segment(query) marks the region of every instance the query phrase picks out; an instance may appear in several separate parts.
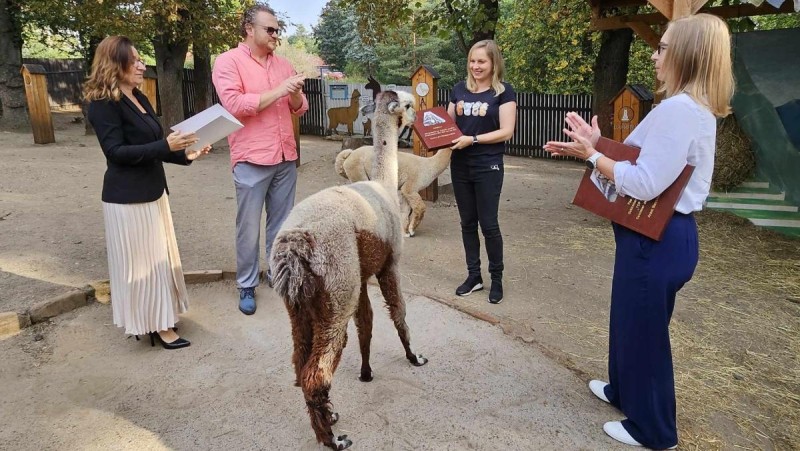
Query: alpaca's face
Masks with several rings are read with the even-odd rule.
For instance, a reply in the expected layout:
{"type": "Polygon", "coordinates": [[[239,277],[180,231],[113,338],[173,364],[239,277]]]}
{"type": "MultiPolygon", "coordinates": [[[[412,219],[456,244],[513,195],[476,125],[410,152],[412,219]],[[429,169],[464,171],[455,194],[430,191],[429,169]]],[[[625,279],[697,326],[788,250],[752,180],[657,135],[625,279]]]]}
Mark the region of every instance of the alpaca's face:
{"type": "Polygon", "coordinates": [[[398,128],[410,126],[414,123],[416,117],[415,104],[415,99],[412,94],[402,91],[396,91],[396,99],[390,101],[387,107],[388,111],[398,117],[398,128]]]}

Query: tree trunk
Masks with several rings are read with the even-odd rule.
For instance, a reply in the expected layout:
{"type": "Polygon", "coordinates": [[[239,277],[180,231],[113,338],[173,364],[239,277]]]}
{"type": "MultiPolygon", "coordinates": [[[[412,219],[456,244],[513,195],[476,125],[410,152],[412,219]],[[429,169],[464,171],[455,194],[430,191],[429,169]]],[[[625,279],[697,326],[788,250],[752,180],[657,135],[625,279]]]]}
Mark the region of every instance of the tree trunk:
{"type": "MultiPolygon", "coordinates": [[[[484,23],[474,25],[475,29],[472,35],[472,39],[468,46],[470,47],[479,41],[489,39],[494,39],[497,22],[499,18],[499,4],[498,0],[479,0],[478,3],[485,13],[485,19],[484,23]]],[[[469,48],[465,50],[468,52],[469,48]]]]}
{"type": "Polygon", "coordinates": [[[188,49],[188,41],[184,40],[180,42],[170,42],[169,36],[161,35],[152,40],[155,52],[158,77],[158,91],[161,102],[161,119],[166,132],[169,133],[169,128],[185,119],[183,96],[183,69],[188,49]]]}
{"type": "Polygon", "coordinates": [[[194,51],[194,67],[195,103],[194,108],[195,112],[199,112],[211,106],[212,102],[211,62],[210,46],[206,44],[198,45],[196,41],[193,45],[194,51]]]}
{"type": "Polygon", "coordinates": [[[15,0],[0,0],[0,128],[17,129],[23,127],[29,127],[30,122],[27,111],[23,80],[21,73],[22,57],[22,42],[21,27],[19,21],[20,8],[15,0]]]}
{"type": "MultiPolygon", "coordinates": [[[[82,40],[84,43],[84,62],[87,76],[91,73],[91,69],[96,50],[103,38],[97,37],[92,35],[92,36],[82,40]]],[[[85,135],[94,135],[95,132],[91,124],[88,120],[87,114],[88,112],[88,102],[82,99],[81,104],[81,110],[84,117],[84,121],[85,135]]]]}
{"type": "Polygon", "coordinates": [[[603,31],[601,41],[601,46],[594,66],[593,101],[592,109],[598,117],[598,121],[603,136],[608,137],[613,136],[613,106],[609,103],[626,84],[629,65],[630,48],[633,40],[633,31],[629,28],[603,31]]]}

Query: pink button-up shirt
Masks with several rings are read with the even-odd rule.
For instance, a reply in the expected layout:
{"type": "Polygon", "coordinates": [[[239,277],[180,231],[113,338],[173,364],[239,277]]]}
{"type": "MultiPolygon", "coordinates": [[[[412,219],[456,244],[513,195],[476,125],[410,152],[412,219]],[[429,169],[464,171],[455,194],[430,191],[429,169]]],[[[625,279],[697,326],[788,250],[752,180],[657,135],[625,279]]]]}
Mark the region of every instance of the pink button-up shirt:
{"type": "Polygon", "coordinates": [[[308,103],[304,94],[300,109],[292,110],[289,101],[289,96],[282,97],[266,108],[259,112],[258,107],[262,93],[275,88],[296,72],[287,60],[272,53],[264,66],[251,56],[251,49],[242,42],[237,47],[217,56],[211,76],[221,103],[232,114],[245,126],[228,136],[232,168],[239,162],[244,161],[259,165],[274,165],[284,161],[295,161],[298,157],[291,114],[299,116],[308,111],[308,103]]]}

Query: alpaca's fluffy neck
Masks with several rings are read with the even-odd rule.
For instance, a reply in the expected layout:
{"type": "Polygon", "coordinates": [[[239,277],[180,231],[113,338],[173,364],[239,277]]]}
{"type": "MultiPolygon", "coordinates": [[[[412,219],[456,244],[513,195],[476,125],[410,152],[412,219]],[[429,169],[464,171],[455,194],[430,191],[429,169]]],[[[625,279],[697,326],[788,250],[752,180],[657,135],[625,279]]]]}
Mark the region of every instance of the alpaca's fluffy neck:
{"type": "Polygon", "coordinates": [[[439,150],[434,156],[420,160],[419,166],[417,169],[418,177],[415,184],[421,189],[430,185],[447,167],[450,161],[452,153],[452,149],[448,147],[439,150]]]}
{"type": "Polygon", "coordinates": [[[384,187],[392,196],[397,197],[396,191],[398,184],[398,171],[397,156],[399,132],[396,123],[397,119],[393,116],[380,116],[376,114],[374,118],[375,123],[374,128],[374,146],[375,157],[373,160],[372,175],[371,179],[381,183],[384,187]]]}

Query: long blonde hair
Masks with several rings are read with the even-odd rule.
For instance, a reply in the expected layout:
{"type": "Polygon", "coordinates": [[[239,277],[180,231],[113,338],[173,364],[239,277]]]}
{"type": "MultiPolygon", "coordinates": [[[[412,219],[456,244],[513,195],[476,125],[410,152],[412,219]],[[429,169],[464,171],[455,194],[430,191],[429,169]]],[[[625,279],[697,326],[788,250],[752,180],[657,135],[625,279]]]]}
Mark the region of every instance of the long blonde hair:
{"type": "Polygon", "coordinates": [[[480,48],[484,48],[487,55],[492,64],[492,73],[491,86],[496,96],[500,95],[506,89],[502,83],[505,71],[503,58],[497,45],[494,40],[482,40],[474,44],[470,49],[467,60],[467,72],[466,87],[471,92],[476,92],[478,88],[477,84],[469,68],[470,61],[474,51],[480,48]]]}
{"type": "Polygon", "coordinates": [[[664,73],[664,84],[660,89],[668,97],[685,92],[696,101],[706,106],[717,117],[725,117],[731,112],[730,103],[734,90],[734,79],[732,69],[730,32],[725,22],[718,17],[708,14],[702,13],[675,20],[668,25],[669,40],[662,66],[664,73]]]}
{"type": "Polygon", "coordinates": [[[91,73],[84,85],[83,92],[84,98],[88,101],[107,99],[119,101],[122,95],[119,84],[128,69],[135,63],[133,53],[133,42],[125,36],[109,36],[102,40],[95,52],[91,73]]]}

